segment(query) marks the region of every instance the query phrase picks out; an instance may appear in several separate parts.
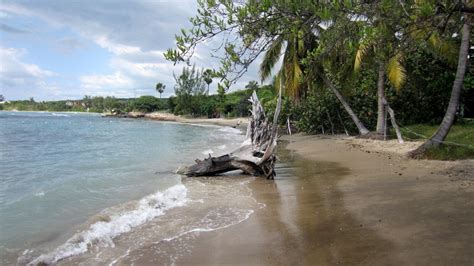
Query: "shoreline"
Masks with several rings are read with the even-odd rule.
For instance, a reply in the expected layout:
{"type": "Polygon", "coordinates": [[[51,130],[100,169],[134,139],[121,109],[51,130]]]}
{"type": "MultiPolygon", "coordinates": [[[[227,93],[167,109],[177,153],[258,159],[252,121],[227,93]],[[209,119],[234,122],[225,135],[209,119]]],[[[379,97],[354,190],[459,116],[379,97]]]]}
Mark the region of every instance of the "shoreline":
{"type": "Polygon", "coordinates": [[[236,128],[245,131],[248,124],[248,117],[226,118],[189,118],[175,115],[170,113],[156,112],[150,113],[132,112],[124,114],[123,116],[119,115],[114,115],[102,113],[91,112],[69,111],[29,111],[7,110],[0,110],[0,112],[27,113],[64,113],[81,114],[102,115],[103,117],[114,118],[122,118],[139,119],[156,121],[173,122],[189,124],[194,124],[213,125],[229,127],[236,128]]]}
{"type": "Polygon", "coordinates": [[[114,115],[105,115],[105,117],[120,118],[142,119],[156,121],[173,122],[189,124],[194,124],[213,125],[229,127],[236,128],[241,130],[245,133],[248,123],[248,117],[228,118],[189,118],[168,113],[159,112],[147,113],[134,112],[131,112],[124,115],[126,116],[114,115]]]}
{"type": "MultiPolygon", "coordinates": [[[[236,178],[247,184],[257,205],[265,207],[256,208],[244,219],[235,224],[209,231],[204,230],[190,231],[176,237],[153,243],[132,251],[128,248],[125,256],[117,259],[118,264],[190,264],[253,264],[276,265],[301,264],[382,264],[397,265],[440,264],[471,265],[474,261],[474,233],[474,160],[444,161],[410,159],[405,156],[408,151],[418,146],[419,142],[407,142],[401,146],[396,140],[384,141],[361,139],[355,137],[308,135],[297,134],[290,136],[286,135],[281,138],[276,180],[272,182],[263,178],[244,176],[222,176],[220,181],[227,185],[236,178]]],[[[133,119],[201,125],[212,125],[237,128],[245,132],[246,118],[226,119],[187,118],[160,113],[133,119]],[[234,127],[239,120],[245,120],[234,127]]],[[[80,262],[82,257],[62,261],[58,263],[80,262]]],[[[213,177],[204,180],[214,182],[213,177]]],[[[184,183],[194,179],[185,179],[184,183]]]]}
{"type": "MultiPolygon", "coordinates": [[[[44,227],[44,231],[52,230],[51,236],[41,233],[41,237],[29,238],[25,243],[28,241],[35,242],[32,244],[25,244],[23,250],[21,245],[12,244],[13,249],[7,250],[0,250],[2,253],[2,263],[11,264],[16,260],[21,266],[43,254],[50,259],[47,254],[54,253],[59,249],[57,253],[68,252],[75,247],[75,245],[95,251],[95,247],[104,248],[104,257],[120,249],[110,250],[107,249],[107,245],[101,246],[104,242],[117,240],[116,245],[126,242],[125,246],[134,240],[134,237],[148,229],[157,234],[161,232],[168,234],[166,237],[175,237],[176,233],[180,234],[179,230],[194,225],[190,222],[195,222],[199,227],[207,228],[207,224],[214,231],[213,227],[225,226],[236,217],[240,220],[239,216],[244,214],[231,210],[222,214],[225,216],[220,220],[215,217],[210,216],[210,219],[206,220],[201,216],[206,215],[208,209],[220,207],[218,206],[210,206],[211,204],[220,205],[225,198],[234,195],[231,193],[217,193],[210,195],[204,186],[191,182],[187,182],[185,186],[193,187],[187,192],[190,197],[189,204],[193,206],[197,204],[199,208],[193,208],[188,212],[189,216],[187,220],[181,215],[179,210],[169,210],[170,213],[174,211],[176,219],[183,222],[187,221],[190,224],[184,224],[173,227],[173,217],[169,218],[165,215],[158,219],[165,220],[169,220],[169,231],[154,232],[153,223],[149,223],[145,221],[149,215],[154,215],[158,212],[163,211],[167,211],[166,206],[176,200],[175,196],[167,197],[158,196],[164,193],[157,184],[165,184],[165,188],[168,184],[173,184],[180,179],[174,172],[180,165],[179,161],[186,162],[191,162],[197,158],[204,157],[205,147],[212,147],[217,152],[236,149],[243,139],[241,131],[217,126],[190,125],[190,124],[182,126],[178,125],[171,125],[164,127],[159,126],[158,123],[120,120],[115,120],[115,123],[110,123],[110,119],[103,119],[95,115],[92,120],[104,125],[105,130],[102,132],[107,132],[107,136],[111,135],[106,131],[117,132],[129,132],[122,129],[133,129],[133,133],[146,132],[153,132],[155,136],[157,132],[162,132],[171,138],[166,139],[159,134],[161,140],[163,139],[175,147],[171,150],[177,150],[181,146],[189,146],[189,149],[185,149],[186,154],[174,159],[168,159],[156,155],[157,153],[174,154],[170,152],[166,153],[166,145],[156,145],[156,142],[144,141],[140,143],[155,143],[154,146],[159,148],[151,153],[147,153],[147,149],[136,149],[139,154],[133,158],[141,158],[141,153],[149,158],[156,158],[152,161],[148,161],[147,165],[136,165],[140,167],[129,171],[133,179],[135,176],[150,177],[145,180],[140,178],[141,183],[148,184],[145,188],[135,190],[137,193],[130,199],[98,208],[96,211],[92,211],[87,215],[78,216],[78,222],[72,223],[71,230],[56,230],[57,227],[44,227]],[[221,194],[223,196],[217,199],[209,200],[209,204],[200,198],[216,197],[221,194]],[[134,124],[139,124],[139,127],[146,130],[136,130],[134,124]],[[122,123],[126,128],[120,127],[118,131],[114,125],[121,125],[122,123]],[[142,173],[142,169],[147,169],[150,164],[150,170],[142,173]],[[128,226],[134,233],[127,234],[128,226]],[[188,139],[198,139],[189,143],[182,143],[190,140],[188,139]],[[123,241],[130,236],[130,242],[123,241]],[[154,130],[162,127],[165,131],[154,130]],[[158,208],[148,208],[155,204],[158,208]],[[163,167],[158,166],[160,163],[166,165],[163,167]],[[158,182],[161,177],[163,177],[163,182],[158,182]],[[175,168],[169,166],[177,164],[175,168]],[[143,192],[148,189],[152,192],[143,192]],[[60,249],[65,246],[65,251],[60,249]],[[192,215],[194,211],[198,215],[192,215]],[[208,208],[204,211],[199,209],[208,208]],[[146,180],[150,179],[150,183],[146,180]],[[202,217],[203,221],[199,221],[202,217]]],[[[42,125],[53,130],[59,125],[66,124],[75,126],[74,120],[56,119],[51,118],[56,124],[38,122],[42,125]]],[[[54,194],[46,189],[42,189],[39,195],[29,193],[31,197],[40,201],[54,196],[54,194]]],[[[214,192],[218,189],[233,189],[229,182],[223,182],[226,186],[218,184],[214,182],[208,186],[214,192]]],[[[80,261],[87,257],[94,252],[88,252],[69,258],[73,261],[80,261]]],[[[138,138],[143,139],[143,135],[137,134],[125,134],[132,139],[138,138]]],[[[229,203],[245,195],[236,195],[228,200],[229,203]]],[[[25,115],[21,115],[27,119],[37,119],[32,115],[25,115]]],[[[41,115],[42,119],[49,119],[51,113],[41,115]]],[[[120,139],[123,143],[132,143],[122,136],[120,139]]],[[[103,185],[113,187],[111,181],[106,179],[104,183],[110,183],[103,185]]],[[[132,195],[134,189],[127,189],[126,195],[132,195]]],[[[114,169],[122,169],[129,170],[125,167],[118,166],[113,166],[114,169]]],[[[16,121],[13,116],[8,120],[15,124],[16,121]]],[[[111,177],[122,176],[117,173],[110,174],[111,177]]],[[[87,128],[89,117],[82,128],[87,128]]],[[[68,264],[68,259],[57,262],[68,264]]],[[[163,228],[166,223],[160,224],[158,221],[158,226],[163,228]]],[[[240,188],[240,181],[234,185],[240,188]]],[[[85,172],[81,172],[81,176],[85,176],[85,172]]],[[[70,115],[71,119],[78,116],[70,115]]],[[[117,138],[109,138],[113,141],[117,138]]],[[[132,145],[132,149],[137,145],[132,145]]],[[[68,167],[62,167],[64,170],[68,167]]],[[[237,193],[237,190],[231,192],[237,193]]],[[[145,234],[149,236],[153,234],[145,234]]],[[[132,179],[127,176],[127,179],[132,179]]],[[[62,219],[55,219],[62,221],[62,219]]]]}
{"type": "Polygon", "coordinates": [[[144,264],[156,262],[186,264],[253,264],[276,265],[300,264],[323,265],[331,264],[408,265],[472,265],[474,245],[473,223],[474,219],[474,160],[448,162],[408,159],[399,152],[381,152],[373,147],[364,146],[362,140],[347,138],[332,138],[313,136],[294,135],[282,137],[287,146],[279,152],[281,160],[277,167],[277,176],[274,182],[259,178],[251,178],[249,185],[257,202],[264,204],[264,208],[258,209],[245,221],[225,229],[203,233],[196,233],[191,236],[145,247],[138,258],[132,254],[121,262],[144,264]],[[170,247],[185,242],[189,245],[185,252],[176,253],[170,247]],[[169,250],[173,256],[163,255],[155,250],[169,250]]]}

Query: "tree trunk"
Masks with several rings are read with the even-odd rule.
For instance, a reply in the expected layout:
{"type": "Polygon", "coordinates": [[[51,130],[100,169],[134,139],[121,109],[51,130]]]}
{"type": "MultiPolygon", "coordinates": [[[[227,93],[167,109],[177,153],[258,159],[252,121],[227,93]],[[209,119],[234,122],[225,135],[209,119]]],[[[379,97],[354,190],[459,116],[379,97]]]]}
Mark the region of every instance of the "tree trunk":
{"type": "Polygon", "coordinates": [[[342,95],[327,77],[324,73],[319,73],[320,77],[322,78],[324,82],[335,95],[341,103],[346,111],[349,115],[357,127],[360,135],[367,135],[369,132],[365,126],[359,119],[345,99],[342,95]]]}
{"type": "Polygon", "coordinates": [[[326,108],[326,113],[328,117],[331,127],[331,132],[333,136],[334,134],[334,125],[331,118],[330,114],[327,110],[326,108]]]}
{"type": "Polygon", "coordinates": [[[397,123],[396,123],[394,110],[392,109],[385,98],[385,97],[381,100],[383,100],[383,103],[390,116],[391,122],[393,127],[394,127],[397,137],[399,143],[403,145],[404,141],[402,137],[402,135],[397,123]]]}
{"type": "Polygon", "coordinates": [[[413,157],[417,157],[424,153],[427,148],[439,146],[444,141],[450,130],[454,122],[457,108],[458,107],[462,88],[465,73],[467,66],[468,52],[469,54],[470,22],[469,17],[466,13],[465,16],[466,20],[462,28],[462,39],[459,51],[458,64],[455,78],[452,89],[450,101],[444,117],[439,127],[432,137],[429,139],[417,149],[409,154],[413,157]]]}
{"type": "Polygon", "coordinates": [[[288,116],[287,118],[287,124],[288,134],[291,135],[292,135],[291,126],[290,121],[288,116]]]}
{"type": "Polygon", "coordinates": [[[383,135],[385,132],[386,125],[385,110],[385,106],[383,102],[383,100],[385,97],[385,67],[383,63],[384,62],[379,62],[378,75],[377,89],[378,103],[377,119],[376,132],[379,135],[383,135]]]}
{"type": "Polygon", "coordinates": [[[273,123],[269,122],[265,115],[264,110],[254,90],[250,100],[252,107],[252,114],[247,128],[246,139],[242,144],[240,148],[228,154],[217,157],[209,157],[203,160],[196,159],[196,164],[179,169],[177,173],[189,176],[209,176],[240,169],[246,174],[266,176],[269,179],[273,179],[275,175],[274,166],[276,159],[275,153],[277,144],[278,120],[281,108],[281,88],[273,120],[273,123]]]}
{"type": "Polygon", "coordinates": [[[337,108],[336,109],[340,122],[344,129],[346,135],[349,136],[349,133],[345,126],[343,120],[342,122],[342,118],[340,114],[340,113],[337,108]]]}

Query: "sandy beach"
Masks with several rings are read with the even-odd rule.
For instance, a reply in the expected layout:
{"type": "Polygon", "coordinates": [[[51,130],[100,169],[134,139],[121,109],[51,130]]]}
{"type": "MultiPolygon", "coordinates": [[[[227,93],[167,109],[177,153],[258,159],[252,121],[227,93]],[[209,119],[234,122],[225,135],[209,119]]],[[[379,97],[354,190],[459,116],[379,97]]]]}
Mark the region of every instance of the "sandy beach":
{"type": "Polygon", "coordinates": [[[152,113],[148,113],[144,114],[144,118],[157,121],[166,121],[183,123],[196,124],[205,124],[223,126],[227,126],[241,129],[241,130],[245,131],[248,123],[248,118],[189,118],[182,116],[175,115],[170,113],[160,112],[154,112],[152,113]]]}
{"type": "Polygon", "coordinates": [[[256,200],[263,205],[250,218],[236,225],[216,231],[192,233],[170,241],[157,243],[146,247],[119,263],[124,264],[169,264],[220,265],[224,264],[239,265],[465,265],[474,264],[474,164],[472,160],[455,162],[421,161],[406,159],[403,153],[411,144],[385,152],[381,151],[384,145],[393,145],[393,143],[375,143],[371,141],[348,138],[325,138],[299,135],[283,137],[279,151],[281,162],[278,166],[276,181],[270,181],[259,178],[251,178],[250,187],[256,200]]]}

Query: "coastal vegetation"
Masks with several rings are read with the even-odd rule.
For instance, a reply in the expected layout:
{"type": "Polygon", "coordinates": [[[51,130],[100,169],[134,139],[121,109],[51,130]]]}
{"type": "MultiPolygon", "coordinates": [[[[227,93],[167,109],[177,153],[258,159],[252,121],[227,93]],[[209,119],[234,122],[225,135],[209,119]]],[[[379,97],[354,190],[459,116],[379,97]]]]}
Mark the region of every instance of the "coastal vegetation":
{"type": "Polygon", "coordinates": [[[4,110],[31,111],[45,111],[68,112],[98,112],[96,113],[110,112],[113,110],[117,110],[122,112],[137,111],[149,112],[166,109],[167,107],[167,101],[150,96],[142,96],[136,99],[130,98],[122,98],[94,96],[84,96],[84,98],[80,100],[43,101],[36,101],[33,99],[28,100],[10,101],[5,102],[2,106],[4,110]]]}
{"type": "Polygon", "coordinates": [[[274,89],[271,85],[259,86],[256,81],[251,81],[249,88],[218,95],[220,94],[209,95],[200,93],[195,95],[179,88],[177,89],[182,91],[176,96],[172,96],[168,98],[159,98],[152,96],[143,96],[136,98],[114,98],[116,97],[86,96],[80,100],[42,101],[29,100],[7,101],[0,105],[0,110],[35,111],[76,112],[90,112],[105,113],[114,111],[118,113],[125,113],[134,111],[139,112],[151,112],[160,111],[195,117],[207,117],[211,118],[220,117],[247,117],[250,106],[249,98],[255,89],[258,96],[263,104],[273,101],[275,94],[274,89]]]}
{"type": "Polygon", "coordinates": [[[167,50],[164,57],[173,62],[190,62],[197,46],[211,39],[219,40],[221,49],[212,50],[212,55],[221,59],[221,67],[213,72],[221,80],[219,87],[227,90],[234,83],[248,70],[249,65],[263,57],[260,68],[262,82],[273,77],[275,88],[282,85],[287,99],[281,120],[292,120],[304,131],[334,132],[342,128],[346,132],[351,131],[368,138],[385,138],[388,126],[387,115],[390,110],[392,123],[396,129],[394,112],[401,124],[427,122],[440,123],[438,129],[427,141],[410,155],[414,157],[424,157],[431,148],[441,146],[455,121],[460,121],[466,116],[472,116],[472,108],[466,95],[472,95],[473,80],[468,58],[473,8],[471,1],[389,1],[302,1],[268,0],[239,3],[231,1],[200,0],[197,16],[190,18],[191,28],[182,30],[180,35],[176,36],[176,48],[167,50]],[[280,61],[280,69],[273,70],[280,61]],[[436,93],[443,95],[436,100],[436,93]],[[420,96],[425,93],[430,99],[420,96]]]}
{"type": "MultiPolygon", "coordinates": [[[[452,135],[461,128],[469,134],[474,134],[469,122],[474,116],[474,79],[472,61],[467,60],[472,19],[472,3],[464,0],[448,1],[397,1],[387,0],[367,2],[355,1],[333,2],[268,0],[239,3],[229,1],[199,0],[198,15],[189,19],[193,26],[176,36],[176,48],[167,50],[164,57],[176,63],[183,62],[187,64],[180,73],[174,73],[175,84],[173,97],[161,98],[166,86],[158,81],[155,88],[160,97],[144,96],[134,99],[119,99],[112,97],[85,97],[81,100],[67,101],[37,102],[33,100],[4,102],[0,108],[7,110],[112,112],[116,113],[160,111],[194,117],[248,117],[250,95],[255,91],[270,117],[277,103],[276,91],[281,87],[283,91],[281,116],[277,122],[293,131],[315,134],[338,134],[359,135],[366,138],[389,139],[395,136],[394,130],[388,127],[396,120],[405,139],[414,139],[408,129],[423,135],[426,142],[411,156],[448,159],[472,157],[471,148],[447,143],[459,143],[452,135]],[[190,64],[194,50],[202,43],[211,39],[216,39],[220,49],[214,49],[211,55],[222,60],[218,69],[200,69],[190,64]],[[254,62],[259,63],[260,83],[252,80],[243,88],[236,88],[235,84],[254,62]],[[210,94],[209,89],[216,80],[216,94],[210,94]],[[436,155],[439,144],[443,155],[436,155]],[[224,34],[229,37],[218,39],[224,34]]],[[[462,144],[473,145],[473,142],[459,140],[462,144]]]]}

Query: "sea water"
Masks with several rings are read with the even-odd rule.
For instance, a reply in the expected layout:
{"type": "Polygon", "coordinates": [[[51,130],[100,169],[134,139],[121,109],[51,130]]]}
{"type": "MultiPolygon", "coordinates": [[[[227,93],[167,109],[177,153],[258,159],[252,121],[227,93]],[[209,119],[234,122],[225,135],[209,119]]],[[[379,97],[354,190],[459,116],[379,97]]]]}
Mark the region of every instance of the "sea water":
{"type": "Polygon", "coordinates": [[[244,138],[240,131],[231,128],[127,119],[105,118],[95,114],[34,112],[0,112],[0,264],[23,264],[76,262],[93,263],[115,263],[131,252],[160,241],[170,241],[187,234],[209,231],[227,227],[246,219],[258,206],[245,184],[248,180],[244,178],[183,179],[174,172],[178,167],[192,163],[194,159],[226,153],[238,147],[244,138]]]}

